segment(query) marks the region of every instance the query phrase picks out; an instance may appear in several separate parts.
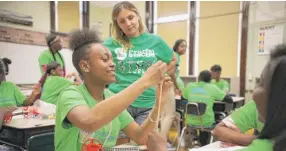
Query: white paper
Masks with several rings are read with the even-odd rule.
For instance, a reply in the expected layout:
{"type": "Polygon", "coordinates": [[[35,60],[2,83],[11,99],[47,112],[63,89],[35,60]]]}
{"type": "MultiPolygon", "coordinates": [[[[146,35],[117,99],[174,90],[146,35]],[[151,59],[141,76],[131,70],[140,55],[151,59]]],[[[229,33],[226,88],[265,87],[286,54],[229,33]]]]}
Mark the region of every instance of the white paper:
{"type": "Polygon", "coordinates": [[[264,26],[259,28],[258,35],[257,53],[261,55],[268,54],[270,54],[270,52],[276,45],[284,43],[283,42],[283,35],[284,25],[272,25],[268,26],[264,26]]]}

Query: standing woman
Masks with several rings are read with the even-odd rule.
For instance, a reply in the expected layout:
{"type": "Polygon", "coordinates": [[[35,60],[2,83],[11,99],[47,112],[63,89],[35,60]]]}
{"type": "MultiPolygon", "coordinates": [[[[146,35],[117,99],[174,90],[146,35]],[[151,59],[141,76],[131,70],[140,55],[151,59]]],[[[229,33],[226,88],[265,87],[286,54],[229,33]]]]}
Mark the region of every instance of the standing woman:
{"type": "Polygon", "coordinates": [[[180,56],[184,55],[186,52],[187,44],[185,40],[183,39],[178,39],[177,41],[176,39],[175,45],[174,43],[173,49],[177,57],[176,72],[175,71],[176,75],[176,80],[178,87],[179,88],[175,90],[176,94],[180,94],[182,90],[185,86],[183,81],[182,80],[179,75],[180,71],[180,56]]]}
{"type": "MultiPolygon", "coordinates": [[[[115,69],[117,82],[113,83],[109,85],[109,89],[114,93],[118,93],[139,79],[150,66],[160,60],[168,64],[168,72],[171,77],[173,82],[175,81],[175,73],[176,55],[161,37],[146,32],[144,24],[142,19],[139,13],[137,8],[131,3],[127,1],[123,1],[116,4],[113,9],[112,14],[112,36],[103,43],[109,48],[112,53],[113,59],[116,65],[115,69]]],[[[147,89],[137,98],[135,102],[130,105],[127,110],[139,125],[147,118],[155,102],[155,87],[150,87],[152,88],[147,89]]],[[[129,142],[129,139],[123,134],[121,134],[121,138],[126,138],[120,140],[117,144],[129,142]]],[[[166,107],[169,102],[167,100],[166,107]]]]}
{"type": "Polygon", "coordinates": [[[66,74],[65,64],[64,59],[61,53],[60,52],[63,47],[62,43],[62,39],[60,37],[53,34],[51,34],[46,37],[46,41],[49,48],[49,49],[44,51],[40,54],[39,59],[38,58],[41,74],[43,76],[45,74],[47,66],[49,63],[55,61],[61,64],[61,66],[63,69],[63,76],[67,75],[66,74]]]}

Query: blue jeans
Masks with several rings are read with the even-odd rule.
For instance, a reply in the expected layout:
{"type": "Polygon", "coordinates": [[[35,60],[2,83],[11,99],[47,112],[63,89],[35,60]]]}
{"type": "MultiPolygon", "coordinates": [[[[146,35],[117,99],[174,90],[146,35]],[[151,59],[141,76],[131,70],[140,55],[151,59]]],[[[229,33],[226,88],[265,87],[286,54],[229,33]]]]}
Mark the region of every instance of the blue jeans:
{"type": "MultiPolygon", "coordinates": [[[[130,105],[127,109],[127,110],[134,119],[136,122],[137,123],[140,125],[146,120],[149,115],[150,111],[151,113],[152,108],[139,108],[131,106],[130,105]]],[[[120,131],[118,139],[119,138],[127,138],[127,135],[122,131],[120,131]]]]}

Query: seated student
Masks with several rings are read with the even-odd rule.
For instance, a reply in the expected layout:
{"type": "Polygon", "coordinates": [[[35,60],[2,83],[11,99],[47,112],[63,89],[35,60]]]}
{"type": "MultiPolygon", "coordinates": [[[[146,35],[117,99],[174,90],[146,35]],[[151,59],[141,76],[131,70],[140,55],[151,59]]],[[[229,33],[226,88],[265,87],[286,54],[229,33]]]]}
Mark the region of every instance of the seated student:
{"type": "Polygon", "coordinates": [[[216,126],[213,133],[218,139],[222,141],[240,145],[246,146],[250,144],[257,137],[254,135],[245,134],[248,130],[253,129],[257,130],[260,133],[264,125],[263,123],[258,120],[258,113],[255,102],[252,100],[246,104],[242,107],[233,112],[231,115],[226,118],[216,126]]]}
{"type": "MultiPolygon", "coordinates": [[[[212,128],[215,123],[215,118],[213,108],[214,101],[232,101],[232,99],[227,96],[224,92],[214,85],[210,83],[211,79],[211,74],[209,71],[205,70],[199,73],[198,82],[192,83],[187,84],[187,85],[183,90],[183,97],[187,99],[189,101],[187,102],[205,103],[206,105],[206,109],[205,114],[203,114],[201,118],[197,116],[186,115],[186,122],[190,125],[199,127],[202,126],[205,128],[212,128]]],[[[210,134],[208,133],[201,132],[200,137],[201,145],[206,145],[208,141],[210,134]]]]}
{"type": "Polygon", "coordinates": [[[7,71],[9,71],[8,63],[9,65],[11,62],[12,61],[6,58],[7,59],[0,59],[0,125],[2,125],[3,120],[6,114],[15,110],[17,106],[27,106],[33,104],[33,103],[36,99],[36,96],[40,93],[41,89],[39,85],[36,85],[33,89],[32,93],[28,98],[26,97],[25,96],[16,85],[11,82],[6,81],[6,75],[8,74],[7,71]]]}
{"type": "Polygon", "coordinates": [[[222,69],[220,65],[213,65],[211,68],[211,72],[212,78],[211,83],[216,85],[219,88],[226,93],[228,93],[230,89],[229,83],[226,81],[227,80],[221,79],[220,75],[221,77],[221,73],[222,69]]]}
{"type": "Polygon", "coordinates": [[[61,92],[66,88],[74,84],[77,85],[81,84],[82,82],[79,76],[78,76],[74,73],[71,75],[68,76],[74,76],[76,81],[74,82],[62,77],[63,73],[63,70],[60,64],[56,62],[52,62],[47,65],[46,72],[42,78],[41,77],[40,83],[42,87],[41,100],[46,102],[57,105],[56,104],[57,99],[61,92]]]}
{"type": "MultiPolygon", "coordinates": [[[[115,74],[115,66],[111,52],[101,42],[98,32],[87,29],[77,30],[71,33],[69,43],[70,47],[73,52],[72,58],[73,64],[82,77],[84,82],[81,86],[71,86],[63,91],[60,95],[57,102],[56,115],[55,138],[55,147],[56,151],[78,151],[82,149],[84,143],[93,138],[98,140],[106,148],[113,147],[116,143],[120,130],[123,130],[126,135],[138,144],[145,144],[148,140],[148,133],[153,132],[157,122],[158,112],[159,107],[163,108],[167,94],[172,86],[170,79],[164,76],[167,71],[167,64],[159,61],[147,69],[143,76],[118,94],[113,94],[109,91],[105,89],[106,85],[116,81],[115,74]],[[157,85],[156,103],[148,117],[140,127],[125,109],[146,89],[157,85]],[[163,83],[162,95],[159,90],[161,86],[161,80],[163,83]],[[157,101],[161,98],[160,102],[157,101]]],[[[151,144],[156,142],[149,142],[149,150],[155,150],[151,144]]]]}
{"type": "Polygon", "coordinates": [[[285,98],[286,90],[286,79],[285,81],[286,73],[286,45],[278,45],[270,54],[270,59],[266,65],[261,75],[261,79],[259,85],[255,89],[253,93],[253,98],[256,104],[259,115],[259,120],[265,124],[261,132],[257,138],[253,140],[251,144],[246,148],[240,151],[285,151],[286,149],[286,109],[286,96],[285,98]]]}

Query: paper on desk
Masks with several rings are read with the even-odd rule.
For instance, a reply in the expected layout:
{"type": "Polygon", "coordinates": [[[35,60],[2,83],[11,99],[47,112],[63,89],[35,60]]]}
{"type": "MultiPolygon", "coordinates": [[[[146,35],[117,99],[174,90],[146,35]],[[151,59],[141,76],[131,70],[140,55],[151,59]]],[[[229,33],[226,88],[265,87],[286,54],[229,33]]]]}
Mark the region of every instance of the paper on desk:
{"type": "Polygon", "coordinates": [[[39,100],[38,100],[34,102],[35,103],[32,105],[36,107],[38,112],[41,114],[49,115],[54,114],[55,114],[56,110],[56,106],[53,104],[47,103],[43,101],[39,100]]]}

